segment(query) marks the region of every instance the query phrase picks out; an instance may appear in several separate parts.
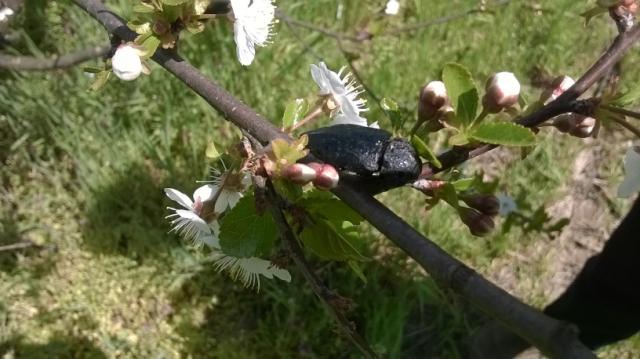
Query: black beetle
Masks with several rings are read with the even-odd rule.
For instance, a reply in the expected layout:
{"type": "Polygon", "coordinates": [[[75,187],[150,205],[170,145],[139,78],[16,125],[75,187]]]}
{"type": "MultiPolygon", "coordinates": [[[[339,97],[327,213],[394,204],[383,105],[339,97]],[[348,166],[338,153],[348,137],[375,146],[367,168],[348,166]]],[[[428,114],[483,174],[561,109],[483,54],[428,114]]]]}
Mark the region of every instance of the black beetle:
{"type": "Polygon", "coordinates": [[[421,161],[414,147],[406,140],[392,137],[390,133],[384,130],[355,125],[344,124],[332,126],[306,132],[309,140],[307,148],[316,159],[332,165],[340,172],[342,180],[357,184],[370,193],[378,193],[416,181],[421,171],[421,161]]]}

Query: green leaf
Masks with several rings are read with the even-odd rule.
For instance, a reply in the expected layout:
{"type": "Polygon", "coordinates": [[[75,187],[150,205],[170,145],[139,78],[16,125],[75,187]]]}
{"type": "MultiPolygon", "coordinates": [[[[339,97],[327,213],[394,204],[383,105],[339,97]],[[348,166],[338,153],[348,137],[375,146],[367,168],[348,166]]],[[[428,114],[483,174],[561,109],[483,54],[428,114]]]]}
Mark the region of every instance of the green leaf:
{"type": "Polygon", "coordinates": [[[433,152],[423,140],[417,136],[413,135],[411,139],[411,143],[417,151],[420,157],[425,159],[436,167],[438,168],[442,168],[442,165],[435,154],[433,152]]]}
{"type": "Polygon", "coordinates": [[[283,161],[288,164],[291,164],[306,156],[308,152],[305,148],[307,144],[308,138],[305,134],[299,140],[290,143],[283,139],[276,139],[271,142],[272,151],[276,159],[279,163],[283,161]]]}
{"type": "Polygon", "coordinates": [[[111,71],[104,70],[96,74],[93,83],[90,85],[89,90],[93,91],[97,91],[101,89],[106,83],[111,75],[111,71]]]}
{"type": "Polygon", "coordinates": [[[465,191],[471,188],[475,181],[476,183],[476,178],[474,177],[470,177],[472,178],[463,178],[455,181],[451,183],[456,191],[460,192],[461,191],[465,191]]]}
{"type": "Polygon", "coordinates": [[[437,196],[446,202],[454,208],[457,209],[459,208],[459,201],[456,189],[451,183],[447,183],[436,192],[437,196]]]}
{"type": "Polygon", "coordinates": [[[223,253],[237,257],[258,257],[268,255],[277,236],[277,229],[273,220],[269,214],[258,215],[256,212],[254,195],[250,195],[242,198],[233,209],[228,212],[221,221],[220,236],[220,243],[223,253]]]}
{"type": "Polygon", "coordinates": [[[303,118],[307,113],[309,109],[309,104],[305,99],[299,98],[288,103],[285,109],[282,120],[282,128],[288,129],[292,127],[303,118]]]}
{"type": "Polygon", "coordinates": [[[450,137],[448,141],[450,145],[455,146],[460,146],[465,145],[469,143],[469,140],[465,133],[459,133],[450,137]]]}
{"type": "Polygon", "coordinates": [[[273,181],[274,186],[277,192],[291,202],[295,202],[299,200],[303,195],[303,191],[301,186],[293,183],[293,182],[280,178],[274,178],[273,181]]]}
{"type": "Polygon", "coordinates": [[[360,215],[342,201],[336,198],[329,192],[316,190],[318,191],[310,191],[305,198],[297,203],[302,206],[311,214],[315,217],[320,217],[341,225],[344,220],[352,224],[357,225],[363,221],[363,219],[360,215]]]}
{"type": "Polygon", "coordinates": [[[138,13],[150,13],[156,11],[155,7],[151,3],[139,2],[139,3],[133,6],[132,11],[138,13]]]}
{"type": "Polygon", "coordinates": [[[300,237],[305,246],[321,258],[329,260],[346,261],[354,260],[360,262],[368,259],[360,254],[353,244],[354,236],[348,230],[354,226],[339,229],[330,222],[323,219],[315,218],[313,222],[306,225],[300,237]]]}
{"type": "Polygon", "coordinates": [[[640,85],[638,85],[620,94],[608,104],[615,106],[622,107],[628,106],[640,99],[640,85]]]}
{"type": "Polygon", "coordinates": [[[464,66],[454,63],[445,64],[442,74],[442,79],[445,84],[448,96],[455,111],[457,120],[463,127],[468,125],[475,119],[479,100],[478,90],[471,74],[464,66]]]}
{"type": "Polygon", "coordinates": [[[144,34],[146,35],[141,35],[136,38],[135,42],[141,49],[141,58],[147,59],[151,57],[155,52],[160,45],[161,41],[158,37],[152,34],[144,34]]]}
{"type": "Polygon", "coordinates": [[[151,23],[147,21],[148,22],[135,20],[127,23],[127,26],[138,34],[141,35],[151,35],[152,33],[151,23]]]}
{"type": "Polygon", "coordinates": [[[467,135],[471,138],[475,140],[491,144],[511,146],[531,146],[536,144],[536,135],[529,129],[517,124],[509,122],[486,122],[474,127],[467,135]]]}
{"type": "Polygon", "coordinates": [[[212,141],[208,143],[205,154],[208,159],[216,159],[220,157],[220,154],[216,147],[214,142],[212,141]]]}

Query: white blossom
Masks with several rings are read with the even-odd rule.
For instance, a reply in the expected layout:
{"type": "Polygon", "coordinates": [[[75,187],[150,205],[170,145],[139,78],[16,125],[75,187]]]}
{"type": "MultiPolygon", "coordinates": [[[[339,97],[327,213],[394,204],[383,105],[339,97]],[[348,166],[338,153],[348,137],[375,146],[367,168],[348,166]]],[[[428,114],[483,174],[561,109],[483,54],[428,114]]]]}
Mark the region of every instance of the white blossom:
{"type": "Polygon", "coordinates": [[[260,275],[270,279],[276,277],[287,282],[291,281],[291,274],[286,270],[278,267],[270,261],[255,257],[245,258],[240,258],[224,255],[219,255],[215,262],[216,268],[220,271],[228,271],[232,279],[241,281],[246,287],[259,289],[260,285],[260,275]]]}
{"type": "Polygon", "coordinates": [[[168,197],[182,206],[185,209],[168,208],[175,212],[166,218],[171,218],[172,230],[181,234],[184,238],[193,241],[196,245],[206,244],[212,252],[211,256],[215,263],[216,268],[220,271],[228,271],[234,280],[240,280],[246,287],[259,289],[261,275],[269,279],[276,277],[290,283],[291,277],[287,270],[279,268],[269,261],[257,257],[239,258],[227,255],[223,252],[219,242],[220,227],[216,219],[208,223],[202,217],[203,204],[216,198],[214,213],[219,214],[235,206],[250,183],[251,179],[247,173],[235,173],[226,175],[238,176],[227,182],[221,176],[215,179],[213,184],[208,184],[200,187],[193,193],[193,200],[180,191],[166,187],[165,192],[168,197]],[[218,193],[221,185],[223,186],[222,190],[218,193]],[[233,184],[228,187],[226,183],[233,184]]]}
{"type": "Polygon", "coordinates": [[[171,220],[172,230],[182,235],[185,239],[190,240],[197,245],[204,243],[210,247],[214,247],[218,245],[219,224],[214,219],[210,224],[201,217],[203,203],[213,198],[216,192],[211,184],[197,188],[193,195],[194,200],[192,200],[185,194],[177,190],[170,188],[165,188],[165,192],[168,197],[181,205],[184,209],[169,207],[167,208],[175,212],[165,217],[171,220]]]}
{"type": "Polygon", "coordinates": [[[617,196],[621,198],[627,198],[640,191],[640,148],[633,146],[627,150],[624,159],[625,178],[620,185],[617,192],[617,196]]]}
{"type": "Polygon", "coordinates": [[[143,67],[140,55],[140,50],[129,44],[123,44],[117,48],[111,60],[113,73],[122,80],[127,81],[131,81],[137,78],[143,71],[143,67]]]}
{"type": "Polygon", "coordinates": [[[234,25],[234,38],[237,48],[237,54],[239,61],[242,65],[247,66],[251,64],[255,56],[255,46],[266,46],[272,34],[272,26],[275,15],[275,6],[272,0],[231,0],[231,6],[235,20],[234,25]]]}
{"type": "Polygon", "coordinates": [[[366,101],[357,97],[363,92],[357,84],[350,73],[343,75],[344,67],[337,73],[328,69],[324,62],[321,62],[317,65],[311,64],[311,73],[312,77],[320,89],[319,95],[329,97],[329,107],[332,111],[333,120],[332,125],[343,124],[353,124],[363,126],[367,126],[367,120],[359,115],[362,112],[367,111],[365,106],[366,101]]]}
{"type": "Polygon", "coordinates": [[[14,16],[14,11],[10,8],[9,7],[5,7],[1,9],[0,10],[0,23],[7,21],[13,14],[14,16]]]}
{"type": "Polygon", "coordinates": [[[400,4],[398,0],[389,0],[386,5],[385,9],[385,13],[388,15],[397,15],[399,11],[400,7],[400,4]]]}

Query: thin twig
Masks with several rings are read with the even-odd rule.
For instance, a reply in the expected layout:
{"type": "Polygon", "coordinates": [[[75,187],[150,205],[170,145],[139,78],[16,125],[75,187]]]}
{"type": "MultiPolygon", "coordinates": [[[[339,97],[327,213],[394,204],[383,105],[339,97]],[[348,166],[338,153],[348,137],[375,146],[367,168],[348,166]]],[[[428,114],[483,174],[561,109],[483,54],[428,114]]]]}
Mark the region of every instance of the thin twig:
{"type": "Polygon", "coordinates": [[[617,123],[631,132],[639,139],[640,139],[640,129],[639,129],[631,124],[625,120],[621,118],[619,118],[615,116],[611,116],[610,119],[617,123]]]}
{"type": "Polygon", "coordinates": [[[614,113],[622,114],[622,115],[636,119],[640,119],[640,113],[622,108],[615,106],[603,104],[600,105],[601,108],[614,113]]]}
{"type": "Polygon", "coordinates": [[[48,58],[39,58],[27,56],[16,56],[0,54],[0,69],[4,69],[24,71],[39,71],[63,69],[69,68],[81,63],[98,57],[105,56],[111,49],[111,45],[102,45],[85,49],[65,55],[59,55],[48,58]]]}
{"type": "Polygon", "coordinates": [[[324,28],[323,27],[305,22],[292,18],[280,10],[276,10],[276,18],[288,24],[293,26],[305,28],[322,34],[335,39],[352,41],[355,42],[362,42],[362,39],[357,37],[348,35],[324,28]]]}
{"type": "MultiPolygon", "coordinates": [[[[472,8],[453,14],[430,20],[405,26],[381,33],[379,36],[393,36],[401,33],[421,30],[431,26],[438,25],[457,20],[476,13],[484,13],[488,11],[484,6],[477,6],[472,8]]],[[[499,7],[507,4],[512,0],[500,0],[491,4],[491,7],[499,7]]]]}
{"type": "Polygon", "coordinates": [[[294,232],[287,221],[283,213],[283,200],[277,193],[271,184],[267,183],[265,190],[269,209],[278,228],[281,238],[285,244],[292,258],[311,287],[314,292],[333,316],[340,329],[354,346],[359,349],[366,358],[378,358],[377,354],[373,351],[365,339],[356,331],[355,326],[345,315],[343,310],[336,305],[336,301],[342,298],[323,285],[312,269],[305,257],[294,232]]]}

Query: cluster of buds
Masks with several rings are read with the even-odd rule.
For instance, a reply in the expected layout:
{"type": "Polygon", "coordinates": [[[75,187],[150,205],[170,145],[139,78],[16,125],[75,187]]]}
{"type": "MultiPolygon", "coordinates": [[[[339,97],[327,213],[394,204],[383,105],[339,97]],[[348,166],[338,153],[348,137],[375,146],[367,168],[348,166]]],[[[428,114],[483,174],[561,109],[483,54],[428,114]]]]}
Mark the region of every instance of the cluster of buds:
{"type": "Polygon", "coordinates": [[[420,123],[425,123],[427,128],[431,132],[436,131],[444,127],[444,122],[448,118],[449,114],[453,114],[454,111],[450,104],[445,85],[442,81],[431,81],[421,89],[419,98],[418,109],[418,118],[420,123]]]}
{"type": "Polygon", "coordinates": [[[339,175],[336,169],[331,165],[314,162],[307,164],[295,163],[284,168],[281,173],[281,176],[299,185],[304,185],[311,182],[317,188],[324,190],[329,190],[337,187],[339,180],[339,175]]]}
{"type": "Polygon", "coordinates": [[[470,207],[459,207],[459,214],[462,221],[469,229],[472,234],[476,236],[484,236],[488,234],[494,229],[495,225],[493,218],[499,213],[500,206],[500,202],[495,196],[486,194],[474,194],[461,197],[462,201],[470,207]]]}
{"type": "Polygon", "coordinates": [[[555,117],[553,120],[552,125],[557,128],[560,132],[567,133],[575,137],[582,138],[593,137],[597,123],[596,118],[575,113],[567,113],[555,117]]]}
{"type": "Polygon", "coordinates": [[[112,70],[115,75],[122,80],[127,81],[131,81],[140,76],[144,68],[140,57],[141,53],[140,50],[131,44],[121,44],[116,50],[111,60],[112,70]]]}
{"type": "Polygon", "coordinates": [[[516,105],[518,102],[520,91],[520,83],[512,72],[500,72],[491,76],[488,80],[485,86],[485,95],[483,98],[483,102],[484,110],[489,113],[497,113],[506,108],[516,105]]]}
{"type": "Polygon", "coordinates": [[[548,88],[542,93],[539,101],[542,103],[547,103],[555,100],[561,95],[575,84],[575,81],[571,77],[564,75],[559,76],[553,80],[548,88]]]}

